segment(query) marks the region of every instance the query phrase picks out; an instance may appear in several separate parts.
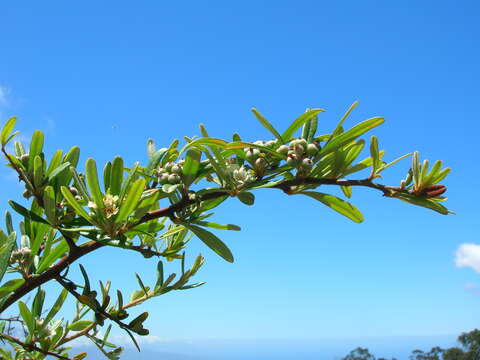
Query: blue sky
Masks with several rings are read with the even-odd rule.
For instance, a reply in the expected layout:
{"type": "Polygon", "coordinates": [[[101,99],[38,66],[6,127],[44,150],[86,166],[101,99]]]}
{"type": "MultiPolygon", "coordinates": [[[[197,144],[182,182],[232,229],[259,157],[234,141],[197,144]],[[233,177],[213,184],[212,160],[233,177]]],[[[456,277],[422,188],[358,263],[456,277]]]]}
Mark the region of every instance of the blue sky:
{"type": "MultiPolygon", "coordinates": [[[[362,225],[349,222],[311,199],[285,196],[270,189],[257,193],[257,205],[251,209],[234,200],[222,207],[215,219],[242,225],[242,233],[220,233],[237,257],[234,265],[222,261],[196,240],[189,250],[190,258],[202,251],[208,262],[196,278],[209,282],[199,289],[165,296],[150,303],[151,320],[147,322],[152,334],[162,339],[292,339],[337,338],[362,336],[459,334],[479,326],[480,276],[472,267],[480,263],[478,247],[467,248],[466,268],[455,267],[455,252],[463,243],[480,244],[476,185],[479,100],[478,4],[474,1],[334,2],[309,1],[177,2],[66,2],[1,3],[0,7],[0,117],[19,116],[18,127],[27,138],[36,129],[45,130],[47,154],[79,144],[83,160],[91,156],[103,163],[119,153],[129,163],[146,158],[145,143],[151,136],[159,146],[167,146],[173,138],[199,134],[198,125],[203,122],[212,135],[228,139],[234,131],[251,140],[268,138],[268,133],[256,122],[249,108],[256,107],[281,130],[308,107],[321,107],[328,111],[320,116],[320,131],[329,131],[355,99],[362,102],[350,118],[349,125],[376,115],[386,116],[387,122],[375,131],[390,160],[416,149],[428,160],[441,159],[454,170],[447,180],[449,205],[458,215],[446,217],[382,197],[369,189],[354,189],[353,201],[367,218],[362,225]]],[[[112,279],[114,287],[134,288],[134,271],[153,282],[155,263],[106,248],[82,261],[97,279],[112,279]]],[[[2,210],[7,208],[6,199],[20,198],[13,178],[5,167],[0,174],[2,210]]],[[[384,182],[396,185],[410,165],[406,161],[385,174],[384,182]]]]}

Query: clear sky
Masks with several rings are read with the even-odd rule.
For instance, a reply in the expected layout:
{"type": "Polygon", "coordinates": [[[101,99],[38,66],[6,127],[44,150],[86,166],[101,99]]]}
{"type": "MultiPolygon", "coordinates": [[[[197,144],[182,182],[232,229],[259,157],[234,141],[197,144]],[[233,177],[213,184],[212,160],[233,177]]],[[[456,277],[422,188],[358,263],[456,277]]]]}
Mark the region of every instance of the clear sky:
{"type": "MultiPolygon", "coordinates": [[[[455,267],[455,253],[462,243],[480,244],[477,179],[480,175],[478,164],[479,95],[478,1],[340,1],[188,1],[180,2],[136,1],[30,2],[3,2],[0,6],[0,119],[16,114],[25,140],[36,129],[45,130],[47,154],[79,144],[83,161],[93,155],[101,164],[119,154],[129,163],[146,160],[145,141],[151,136],[161,148],[174,138],[199,134],[198,125],[203,122],[212,135],[228,139],[235,130],[248,140],[266,139],[269,135],[255,120],[249,108],[256,107],[281,130],[308,107],[322,107],[328,111],[320,116],[320,130],[329,132],[353,100],[361,102],[348,124],[381,114],[388,121],[375,131],[390,160],[416,149],[429,160],[443,159],[453,170],[447,181],[449,206],[458,215],[445,216],[386,198],[369,189],[354,189],[353,201],[365,214],[364,224],[354,224],[309,198],[287,197],[272,190],[257,192],[257,204],[252,209],[234,200],[222,207],[215,220],[242,225],[242,232],[218,233],[235,252],[235,264],[225,263],[196,240],[191,242],[190,259],[202,251],[208,261],[196,279],[209,282],[203,287],[158,298],[147,306],[152,315],[147,325],[159,339],[308,339],[326,337],[457,334],[480,326],[480,275],[470,267],[455,267]]],[[[155,262],[107,249],[82,260],[95,279],[112,279],[114,287],[136,287],[134,272],[139,272],[148,281],[154,280],[155,262]]],[[[18,186],[5,167],[0,171],[1,209],[7,210],[6,199],[19,198],[18,186]]],[[[385,174],[384,182],[396,185],[410,165],[406,161],[385,174]]]]}

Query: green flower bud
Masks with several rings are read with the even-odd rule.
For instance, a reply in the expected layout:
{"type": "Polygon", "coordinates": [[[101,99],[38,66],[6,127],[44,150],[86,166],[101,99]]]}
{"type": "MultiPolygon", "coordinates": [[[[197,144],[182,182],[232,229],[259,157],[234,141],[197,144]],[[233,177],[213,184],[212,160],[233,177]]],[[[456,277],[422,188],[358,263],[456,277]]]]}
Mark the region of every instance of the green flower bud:
{"type": "Polygon", "coordinates": [[[252,163],[257,159],[260,154],[260,151],[257,149],[250,148],[246,153],[245,156],[246,160],[252,163]]]}
{"type": "Polygon", "coordinates": [[[313,163],[314,162],[310,159],[306,158],[302,160],[302,167],[305,169],[310,169],[312,167],[313,163]]]}
{"type": "Polygon", "coordinates": [[[297,163],[297,162],[296,158],[292,155],[288,156],[288,157],[286,161],[287,165],[292,167],[296,167],[297,163]]]}
{"type": "Polygon", "coordinates": [[[182,172],[182,167],[176,164],[172,166],[171,171],[172,173],[177,174],[181,174],[182,172]]]}
{"type": "Polygon", "coordinates": [[[180,181],[181,180],[179,175],[177,174],[170,174],[168,177],[168,183],[173,184],[171,185],[178,184],[180,181]]]}
{"type": "Polygon", "coordinates": [[[159,178],[159,183],[163,185],[169,183],[169,174],[166,173],[162,174],[159,178]]]}
{"type": "Polygon", "coordinates": [[[266,160],[263,158],[258,158],[255,162],[254,167],[259,170],[264,170],[266,168],[267,164],[266,160]]]}
{"type": "Polygon", "coordinates": [[[318,153],[319,149],[316,144],[311,143],[309,145],[308,143],[306,150],[306,154],[309,156],[314,156],[318,153]]]}
{"type": "Polygon", "coordinates": [[[289,150],[288,146],[284,145],[282,145],[275,151],[283,155],[287,155],[287,154],[289,150]]]}
{"type": "Polygon", "coordinates": [[[299,157],[299,158],[303,156],[305,152],[305,148],[300,144],[295,144],[294,149],[296,156],[299,157]]]}

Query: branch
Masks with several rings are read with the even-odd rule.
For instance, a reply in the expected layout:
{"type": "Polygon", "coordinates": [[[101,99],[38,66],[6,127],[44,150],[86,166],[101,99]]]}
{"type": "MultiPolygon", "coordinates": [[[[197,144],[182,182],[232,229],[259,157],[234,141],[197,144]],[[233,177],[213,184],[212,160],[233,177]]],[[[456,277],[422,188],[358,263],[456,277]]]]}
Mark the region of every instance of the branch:
{"type": "Polygon", "coordinates": [[[31,291],[35,289],[39,286],[53,279],[71,264],[78,259],[83,256],[106,245],[95,241],[91,241],[77,248],[77,251],[70,253],[62,258],[58,262],[43,273],[36,276],[34,275],[25,281],[26,282],[16,289],[0,307],[0,314],[11,305],[31,291]]]}
{"type": "Polygon", "coordinates": [[[11,342],[13,342],[21,346],[21,347],[30,351],[34,351],[39,352],[45,355],[48,355],[53,356],[59,359],[66,360],[71,360],[70,358],[62,356],[58,354],[44,350],[32,344],[28,344],[23,342],[19,339],[6,334],[0,333],[0,338],[3,338],[11,342]]]}

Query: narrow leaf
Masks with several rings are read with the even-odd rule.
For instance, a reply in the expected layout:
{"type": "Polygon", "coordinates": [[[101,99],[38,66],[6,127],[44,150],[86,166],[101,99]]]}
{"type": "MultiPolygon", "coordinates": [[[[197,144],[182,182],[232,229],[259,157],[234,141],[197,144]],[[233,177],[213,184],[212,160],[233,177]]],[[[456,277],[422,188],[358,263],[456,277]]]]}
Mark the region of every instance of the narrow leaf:
{"type": "Polygon", "coordinates": [[[8,139],[16,123],[17,119],[16,117],[11,117],[5,124],[3,128],[2,129],[0,136],[2,148],[7,143],[7,139],[8,139]]]}
{"type": "Polygon", "coordinates": [[[196,149],[189,149],[186,155],[185,163],[183,167],[183,176],[185,187],[188,188],[194,181],[198,171],[201,158],[201,152],[196,149]]]}
{"type": "Polygon", "coordinates": [[[69,205],[73,207],[76,212],[76,214],[82,217],[91,223],[92,221],[91,217],[89,215],[77,201],[72,194],[69,189],[64,186],[61,187],[61,192],[65,199],[69,204],[69,205]]]}
{"type": "Polygon", "coordinates": [[[121,188],[123,180],[124,168],[124,163],[122,158],[118,156],[114,158],[112,165],[110,180],[110,193],[113,195],[119,195],[121,188]]]}
{"type": "Polygon", "coordinates": [[[337,136],[332,138],[320,151],[320,155],[323,156],[335,150],[362,135],[366,132],[383,123],[385,118],[380,117],[376,117],[364,121],[356,125],[347,131],[342,133],[337,136]]]}
{"type": "Polygon", "coordinates": [[[359,223],[363,221],[363,216],[357,208],[351,204],[335,196],[318,192],[305,191],[298,193],[308,196],[321,202],[325,205],[331,208],[341,214],[347,217],[353,221],[359,223]]]}
{"type": "Polygon", "coordinates": [[[320,109],[311,109],[298,117],[287,129],[282,135],[281,138],[282,138],[284,142],[288,142],[296,131],[301,127],[309,120],[314,117],[318,114],[325,111],[326,110],[320,109]]]}
{"type": "Polygon", "coordinates": [[[145,179],[141,178],[135,181],[132,185],[126,197],[126,200],[122,203],[121,203],[119,211],[116,218],[116,223],[120,223],[126,220],[128,216],[132,213],[139,201],[145,188],[146,183],[145,179]]]}
{"type": "Polygon", "coordinates": [[[103,209],[104,207],[103,198],[98,181],[98,178],[96,162],[93,158],[89,158],[86,162],[86,175],[88,187],[94,201],[99,209],[103,209]]]}
{"type": "Polygon", "coordinates": [[[281,135],[280,134],[266,118],[259,112],[254,108],[251,109],[253,113],[261,124],[263,126],[268,130],[279,140],[282,145],[284,142],[281,135]]]}
{"type": "Polygon", "coordinates": [[[216,236],[212,233],[197,226],[192,224],[188,225],[183,225],[190,230],[211,249],[220,256],[224,259],[229,262],[233,262],[234,260],[233,255],[227,246],[216,236]]]}

